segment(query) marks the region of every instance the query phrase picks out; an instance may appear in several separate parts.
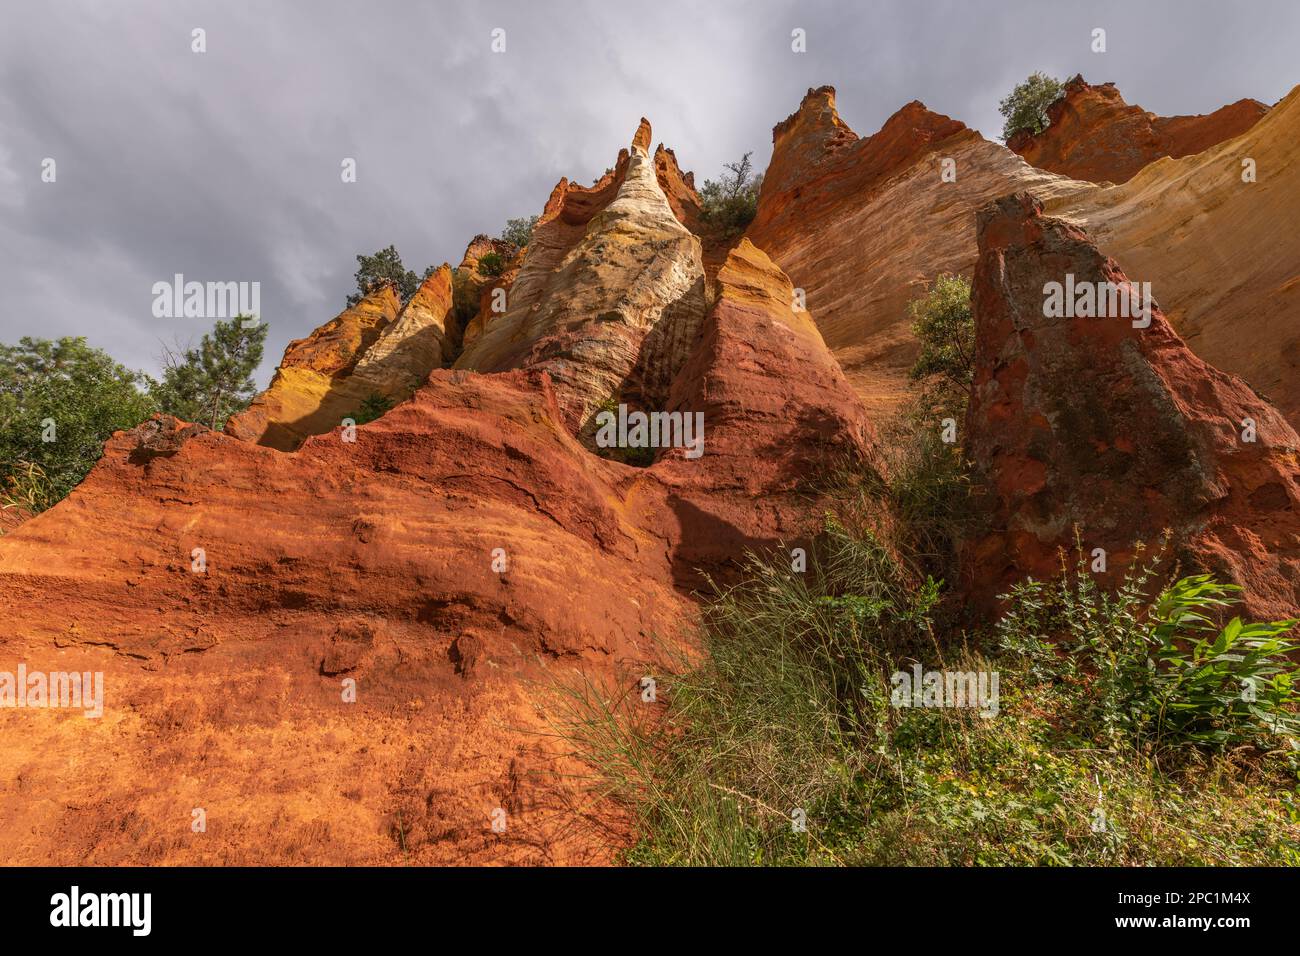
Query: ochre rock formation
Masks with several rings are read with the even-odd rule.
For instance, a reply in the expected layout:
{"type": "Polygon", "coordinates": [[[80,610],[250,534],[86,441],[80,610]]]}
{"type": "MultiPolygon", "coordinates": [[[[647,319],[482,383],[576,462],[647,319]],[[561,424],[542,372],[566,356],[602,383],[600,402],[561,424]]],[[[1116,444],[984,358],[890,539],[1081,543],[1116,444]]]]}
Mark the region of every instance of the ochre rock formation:
{"type": "MultiPolygon", "coordinates": [[[[720,270],[716,299],[678,351],[641,345],[640,355],[679,365],[678,371],[610,361],[618,352],[593,324],[590,350],[577,338],[560,388],[544,366],[477,373],[434,368],[410,397],[353,435],[337,426],[286,451],[162,417],[112,437],[99,464],[69,498],[0,538],[0,647],[31,670],[104,672],[107,707],[98,720],[52,711],[1,710],[0,857],[10,862],[118,864],[363,863],[399,864],[604,862],[612,818],[580,787],[583,774],[554,736],[546,700],[580,668],[597,680],[631,688],[655,661],[659,640],[691,640],[700,570],[725,578],[750,551],[808,542],[826,507],[812,490],[828,468],[853,460],[874,468],[872,428],[808,315],[792,310],[792,284],[764,254],[743,242],[720,270]],[[704,415],[703,455],[669,446],[644,469],[600,457],[577,440],[559,397],[616,371],[663,383],[664,411],[704,415]],[[194,808],[206,811],[206,833],[191,830],[194,808]],[[598,838],[582,821],[602,812],[598,838]],[[496,811],[505,811],[506,831],[492,831],[496,811]]],[[[667,202],[638,149],[618,191],[594,222],[570,275],[602,274],[631,288],[609,308],[653,301],[631,267],[630,237],[653,239],[678,256],[666,269],[651,255],[649,287],[698,281],[695,238],[666,221],[667,202]]],[[[360,348],[305,350],[295,343],[292,355],[314,354],[320,376],[350,363],[360,348]]],[[[309,340],[325,342],[354,318],[340,318],[309,340]]]]}
{"type": "Polygon", "coordinates": [[[876,420],[882,418],[907,395],[907,373],[917,353],[907,307],[940,272],[970,274],[976,258],[974,213],[985,202],[1023,188],[1043,200],[1048,211],[1086,227],[1132,277],[1151,283],[1171,322],[1195,352],[1210,364],[1244,378],[1300,426],[1300,266],[1294,222],[1300,217],[1300,95],[1294,91],[1242,134],[1184,159],[1157,158],[1124,185],[1103,187],[1035,169],[1006,149],[914,103],[903,108],[874,136],[858,140],[837,116],[831,89],[810,90],[799,111],[774,130],[774,150],[749,238],[772,257],[801,289],[828,343],[876,420]],[[943,158],[953,159],[954,183],[941,180],[943,158]],[[1255,181],[1244,179],[1248,159],[1255,181]]]}
{"type": "Polygon", "coordinates": [[[364,380],[373,391],[390,399],[403,399],[424,382],[432,370],[448,364],[454,357],[457,333],[453,318],[452,269],[445,263],[425,279],[395,320],[386,327],[357,363],[350,378],[364,380]]]}
{"type": "Polygon", "coordinates": [[[1036,135],[1024,131],[1011,137],[1006,146],[1035,166],[1082,181],[1124,183],[1157,158],[1178,158],[1198,153],[1249,130],[1269,109],[1255,99],[1243,99],[1205,115],[1161,117],[1126,103],[1113,82],[1093,87],[1077,75],[1065,84],[1063,95],[1048,108],[1049,126],[1036,135]]]}
{"type": "Polygon", "coordinates": [[[269,388],[257,396],[245,411],[231,417],[224,430],[232,436],[283,450],[296,449],[307,437],[329,431],[360,412],[365,401],[377,395],[392,404],[404,400],[437,368],[443,367],[454,358],[459,332],[454,321],[451,267],[445,264],[428,276],[404,306],[392,285],[384,284],[307,338],[290,344],[269,388]]]}
{"type": "Polygon", "coordinates": [[[290,342],[268,388],[257,396],[246,410],[230,418],[224,430],[234,437],[285,450],[296,448],[306,437],[333,428],[356,405],[340,408],[339,384],[347,379],[362,356],[396,318],[401,308],[400,296],[392,284],[383,284],[306,338],[290,342]]]}
{"type": "Polygon", "coordinates": [[[474,310],[459,333],[458,348],[468,347],[480,334],[484,325],[492,315],[492,291],[500,287],[508,291],[517,275],[526,250],[516,249],[511,243],[480,234],[473,239],[467,247],[460,266],[455,270],[454,283],[458,288],[454,297],[458,311],[461,307],[461,299],[472,306],[474,310]],[[480,271],[481,258],[491,252],[507,263],[501,274],[491,275],[480,271]]]}
{"type": "Polygon", "coordinates": [[[1166,528],[1185,573],[1204,568],[1244,587],[1247,611],[1271,619],[1296,615],[1300,600],[1300,440],[1282,415],[1239,379],[1208,366],[1184,344],[1156,305],[1145,329],[1121,317],[1045,317],[1047,283],[1128,285],[1126,274],[1074,225],[1042,215],[1042,205],[1025,191],[990,204],[978,216],[979,259],[972,294],[976,330],[975,381],[966,424],[966,450],[991,499],[991,530],[966,550],[968,586],[977,603],[984,603],[1023,577],[1050,578],[1060,573],[1059,550],[1074,548],[1076,529],[1084,550],[1105,549],[1111,575],[1129,563],[1136,540],[1155,545],[1166,528]]]}
{"type": "Polygon", "coordinates": [[[689,516],[700,533],[683,537],[678,548],[679,572],[703,568],[716,574],[757,539],[776,540],[796,536],[804,509],[801,499],[811,482],[839,468],[877,469],[876,434],[858,397],[826,347],[809,313],[793,309],[793,284],[765,254],[743,239],[717,273],[717,294],[697,347],[672,386],[669,410],[702,412],[707,428],[707,452],[700,461],[690,461],[676,450],[655,466],[656,477],[668,486],[676,513],[689,516]]]}
{"type": "Polygon", "coordinates": [[[797,111],[773,130],[773,154],[763,182],[756,217],[745,235],[774,260],[800,289],[826,340],[875,418],[886,414],[902,400],[917,347],[909,326],[908,305],[941,272],[969,274],[975,260],[974,213],[985,201],[1026,187],[1045,197],[1069,194],[1088,186],[1037,169],[958,122],[912,102],[898,110],[875,135],[859,139],[838,116],[832,87],[810,90],[797,111]],[[953,181],[944,181],[944,159],[952,160],[953,181]]]}
{"type": "MultiPolygon", "coordinates": [[[[603,402],[616,398],[647,408],[661,408],[668,386],[697,336],[705,305],[700,242],[674,215],[644,144],[651,133],[644,119],[633,144],[612,197],[583,218],[581,239],[570,245],[561,231],[543,228],[568,213],[575,191],[557,187],[562,206],[539,224],[509,293],[506,313],[491,319],[456,362],[456,368],[489,371],[518,368],[544,369],[551,375],[567,425],[577,430],[603,402]]],[[[590,201],[591,192],[576,195],[590,201]]]]}
{"type": "Polygon", "coordinates": [[[1198,355],[1215,367],[1242,377],[1287,415],[1293,427],[1300,428],[1300,232],[1293,225],[1300,221],[1300,90],[1296,88],[1244,134],[1187,158],[1156,160],[1122,186],[1096,187],[1063,200],[1044,199],[1048,213],[1082,224],[1132,278],[1149,282],[1178,333],[1198,355]]]}

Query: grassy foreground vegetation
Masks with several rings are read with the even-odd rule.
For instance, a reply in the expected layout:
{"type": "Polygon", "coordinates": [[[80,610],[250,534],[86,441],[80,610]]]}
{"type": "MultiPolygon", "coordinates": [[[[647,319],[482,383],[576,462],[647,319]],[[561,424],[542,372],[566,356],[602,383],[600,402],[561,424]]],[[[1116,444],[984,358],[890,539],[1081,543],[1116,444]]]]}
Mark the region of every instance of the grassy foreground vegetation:
{"type": "MultiPolygon", "coordinates": [[[[584,678],[556,689],[552,724],[591,769],[590,788],[630,824],[632,843],[621,858],[639,865],[1300,865],[1300,675],[1292,661],[1296,621],[1253,623],[1232,616],[1236,589],[1205,576],[1182,576],[1157,553],[1139,560],[1112,591],[1096,583],[1086,560],[1064,554],[1058,580],[1023,582],[1011,591],[998,618],[972,626],[943,581],[955,579],[955,545],[979,510],[957,445],[940,440],[940,419],[964,413],[960,349],[921,374],[940,373],[886,432],[887,480],[838,480],[824,525],[802,569],[787,550],[751,557],[739,583],[714,587],[698,640],[663,646],[650,702],[632,672],[614,686],[584,678]],[[969,707],[899,706],[894,675],[919,663],[924,671],[998,674],[996,714],[969,707]]],[[[913,314],[940,313],[930,354],[964,332],[957,287],[946,279],[913,314]]]]}
{"type": "Polygon", "coordinates": [[[556,724],[594,770],[593,787],[629,814],[637,840],[625,854],[626,863],[656,865],[1300,865],[1294,670],[1281,655],[1294,647],[1281,637],[1294,622],[1210,627],[1208,612],[1230,597],[1224,587],[1202,578],[1183,579],[1149,601],[1137,571],[1115,595],[1100,591],[1079,568],[1055,584],[1027,583],[1012,596],[1009,611],[983,641],[940,632],[934,624],[942,593],[933,579],[910,583],[874,538],[856,536],[832,520],[805,575],[792,573],[786,559],[752,560],[746,581],[719,591],[709,606],[700,649],[667,648],[667,666],[656,675],[656,704],[646,704],[632,679],[619,691],[587,681],[565,689],[556,724]],[[986,718],[973,709],[892,706],[890,674],[915,660],[929,669],[1000,673],[998,713],[986,718]],[[1254,682],[1254,701],[1242,699],[1247,680],[1254,682]],[[793,822],[802,809],[806,830],[793,822]]]}

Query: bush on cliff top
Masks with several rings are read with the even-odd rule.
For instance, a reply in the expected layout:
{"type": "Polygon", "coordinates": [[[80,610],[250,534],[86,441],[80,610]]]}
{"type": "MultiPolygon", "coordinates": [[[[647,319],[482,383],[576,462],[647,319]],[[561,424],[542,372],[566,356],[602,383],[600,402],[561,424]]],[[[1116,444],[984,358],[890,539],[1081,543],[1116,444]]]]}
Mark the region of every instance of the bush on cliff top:
{"type": "Polygon", "coordinates": [[[1035,135],[1048,127],[1049,121],[1047,113],[1048,107],[1062,95],[1064,89],[1059,80],[1036,71],[1024,81],[1016,86],[1010,94],[999,103],[999,111],[1005,120],[1001,137],[1004,143],[1023,130],[1035,135]]]}

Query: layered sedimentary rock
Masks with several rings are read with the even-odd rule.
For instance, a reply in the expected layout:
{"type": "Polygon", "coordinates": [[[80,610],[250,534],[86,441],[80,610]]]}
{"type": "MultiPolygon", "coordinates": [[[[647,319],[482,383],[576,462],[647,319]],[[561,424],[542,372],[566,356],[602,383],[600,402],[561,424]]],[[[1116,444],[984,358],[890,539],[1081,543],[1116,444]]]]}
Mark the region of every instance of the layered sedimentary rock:
{"type": "Polygon", "coordinates": [[[1300,426],[1300,273],[1300,247],[1289,223],[1300,217],[1300,100],[1295,91],[1242,134],[1183,159],[1157,159],[1122,186],[1104,187],[1037,170],[1007,150],[914,103],[902,108],[876,135],[859,140],[838,117],[830,88],[810,91],[799,111],[774,130],[774,151],[749,236],[803,288],[820,329],[875,418],[883,416],[907,395],[906,374],[917,352],[906,306],[941,272],[970,274],[976,258],[974,211],[984,202],[1023,188],[1041,198],[1052,213],[1084,225],[1133,278],[1151,282],[1172,323],[1194,351],[1212,365],[1243,377],[1300,426]],[[951,159],[955,182],[943,181],[943,159],[951,159]]]}
{"type": "Polygon", "coordinates": [[[507,295],[521,267],[527,251],[514,248],[511,244],[481,235],[471,241],[460,266],[456,270],[455,282],[461,287],[456,296],[458,311],[461,307],[461,299],[472,306],[473,312],[466,322],[459,343],[462,349],[471,346],[481,333],[485,324],[502,310],[496,307],[495,291],[499,289],[507,295]],[[504,270],[494,275],[480,270],[481,257],[494,252],[505,264],[504,270]]]}
{"type": "Polygon", "coordinates": [[[575,822],[552,801],[555,769],[542,764],[541,725],[523,685],[546,680],[546,662],[595,665],[645,655],[651,633],[678,633],[684,601],[666,586],[668,557],[661,542],[634,528],[604,474],[611,466],[580,449],[564,429],[544,374],[519,372],[486,377],[440,371],[414,397],[345,442],[337,429],[287,453],[161,420],[115,436],[92,476],[66,501],[2,539],[0,601],[7,619],[5,657],[36,669],[83,668],[107,673],[107,715],[101,722],[4,710],[4,756],[0,852],[6,860],[63,862],[403,862],[407,852],[445,863],[573,861],[559,832],[575,822]],[[21,777],[34,792],[57,795],[36,832],[8,782],[21,777]],[[511,837],[493,834],[491,815],[498,806],[509,813],[511,837]],[[191,807],[207,808],[207,834],[189,832],[191,807]],[[346,679],[356,680],[356,703],[345,702],[346,679]]]}
{"type": "Polygon", "coordinates": [[[1006,142],[1009,148],[1037,167],[1073,178],[1095,182],[1123,183],[1154,160],[1166,157],[1178,158],[1198,153],[1249,130],[1269,109],[1255,99],[1242,99],[1205,115],[1161,117],[1126,103],[1113,82],[1093,87],[1077,75],[1065,84],[1063,95],[1048,108],[1049,125],[1037,135],[1023,131],[1006,142]]]}
{"type": "Polygon", "coordinates": [[[1082,224],[1132,278],[1150,282],[1170,321],[1192,349],[1208,363],[1245,379],[1287,415],[1293,426],[1300,427],[1300,234],[1293,225],[1300,220],[1300,92],[1297,88],[1245,133],[1191,157],[1154,161],[1123,186],[1096,187],[1062,201],[1046,201],[1048,212],[1082,224]]]}
{"type": "Polygon", "coordinates": [[[745,235],[772,258],[806,294],[807,308],[869,408],[878,416],[895,407],[907,390],[906,373],[917,353],[907,306],[940,273],[969,273],[975,260],[974,212],[984,201],[1026,187],[1045,197],[1065,195],[1088,186],[1037,169],[954,120],[928,110],[919,102],[909,103],[892,116],[876,134],[861,139],[839,118],[831,86],[809,91],[796,112],[773,130],[773,154],[763,182],[756,217],[745,235]]]}
{"type": "Polygon", "coordinates": [[[1075,225],[1042,215],[1042,204],[1023,191],[988,205],[978,217],[979,256],[972,296],[976,329],[975,382],[966,425],[966,449],[989,495],[991,528],[968,548],[965,559],[970,593],[982,603],[1024,577],[1050,578],[1060,572],[1059,550],[1074,548],[1076,531],[1085,550],[1104,548],[1112,575],[1129,563],[1135,541],[1155,544],[1167,528],[1184,573],[1200,567],[1244,586],[1248,612],[1260,617],[1283,618],[1300,611],[1300,440],[1282,415],[1239,379],[1205,364],[1176,334],[1157,304],[1150,310],[1149,325],[1099,309],[1103,317],[1077,317],[1086,307],[1055,309],[1045,295],[1054,283],[1079,289],[1128,288],[1129,277],[1075,225]]]}
{"type": "MultiPolygon", "coordinates": [[[[483,289],[479,311],[469,323],[465,335],[465,347],[468,352],[486,326],[497,322],[505,312],[494,304],[492,293],[497,288],[507,291],[510,310],[532,308],[552,280],[555,272],[586,234],[587,226],[616,196],[627,174],[631,157],[629,150],[621,149],[614,165],[588,188],[564,178],[558,182],[547,201],[521,261],[513,261],[508,271],[483,289]]],[[[654,173],[660,189],[675,217],[690,231],[698,232],[700,201],[695,191],[693,174],[680,171],[673,152],[660,144],[654,156],[654,173]]],[[[643,117],[633,140],[646,152],[653,136],[649,122],[643,117]]]]}
{"type": "Polygon", "coordinates": [[[446,263],[425,279],[395,320],[389,324],[356,364],[351,377],[365,381],[378,393],[390,399],[403,399],[424,382],[430,372],[449,363],[454,357],[458,333],[453,316],[452,269],[446,263]]]}
{"type": "Polygon", "coordinates": [[[246,410],[230,418],[224,430],[235,437],[282,450],[296,449],[306,438],[336,428],[345,418],[358,416],[366,400],[381,397],[391,404],[405,399],[434,369],[442,367],[453,359],[458,332],[453,321],[452,269],[446,263],[426,278],[405,306],[391,284],[380,286],[307,338],[290,343],[268,389],[258,395],[246,410]]]}
{"type": "MultiPolygon", "coordinates": [[[[599,457],[577,440],[560,396],[611,373],[626,339],[605,335],[619,320],[582,324],[562,379],[537,366],[486,373],[434,368],[408,399],[352,434],[335,426],[287,452],[163,417],[114,436],[92,474],[67,500],[0,538],[0,651],[33,670],[101,670],[106,686],[104,717],[89,720],[63,713],[0,709],[0,857],[15,863],[554,863],[603,861],[608,831],[594,838],[582,823],[592,808],[544,707],[549,694],[581,668],[596,680],[632,687],[653,663],[659,640],[690,640],[700,570],[725,577],[752,550],[806,544],[824,509],[813,490],[825,471],[848,461],[874,468],[872,428],[808,315],[794,310],[792,284],[765,255],[744,242],[720,269],[716,302],[697,319],[697,333],[664,349],[649,322],[631,369],[662,385],[664,415],[703,417],[702,441],[692,448],[671,441],[643,468],[599,457]],[[192,830],[195,807],[205,811],[206,831],[192,830]]],[[[639,144],[622,181],[580,237],[587,262],[568,261],[575,291],[595,299],[599,278],[608,283],[606,310],[654,303],[650,290],[698,282],[698,245],[676,220],[639,144]]],[[[321,377],[348,366],[355,378],[371,363],[403,376],[432,358],[435,307],[413,317],[410,306],[363,350],[346,314],[290,352],[321,377]]],[[[393,307],[373,297],[361,314],[393,307]]]]}
{"type": "Polygon", "coordinates": [[[660,184],[646,147],[651,133],[644,119],[621,170],[588,192],[558,187],[543,221],[536,227],[522,266],[509,291],[507,311],[489,321],[457,361],[456,367],[481,371],[526,368],[546,370],[552,378],[567,425],[578,431],[600,404],[614,398],[658,408],[696,336],[704,310],[704,276],[699,239],[677,219],[660,184]],[[614,194],[606,201],[603,193],[612,188],[614,194]],[[570,242],[578,228],[582,237],[570,242]]]}

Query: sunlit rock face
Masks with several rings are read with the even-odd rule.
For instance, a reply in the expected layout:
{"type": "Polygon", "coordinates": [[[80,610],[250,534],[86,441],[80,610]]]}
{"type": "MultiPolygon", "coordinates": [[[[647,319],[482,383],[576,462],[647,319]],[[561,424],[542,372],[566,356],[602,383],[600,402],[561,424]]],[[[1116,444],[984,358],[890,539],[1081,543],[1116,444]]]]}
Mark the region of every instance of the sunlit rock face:
{"type": "Polygon", "coordinates": [[[1241,377],[1287,415],[1293,427],[1300,426],[1300,250],[1300,234],[1292,224],[1300,220],[1300,90],[1296,88],[1243,134],[1183,159],[1158,159],[1121,186],[1092,188],[1074,196],[1045,201],[1048,213],[1082,224],[1132,278],[1149,281],[1170,322],[1192,350],[1209,364],[1241,377]]]}
{"type": "Polygon", "coordinates": [[[1077,179],[1100,183],[1124,183],[1153,161],[1166,157],[1179,158],[1199,153],[1247,131],[1269,111],[1265,105],[1253,99],[1242,99],[1205,115],[1161,117],[1126,103],[1114,83],[1090,85],[1079,74],[1065,84],[1063,95],[1047,109],[1049,125],[1036,135],[1023,131],[1010,137],[1006,146],[1037,167],[1077,179]]]}
{"type": "Polygon", "coordinates": [[[540,244],[536,234],[508,296],[506,313],[490,321],[456,363],[458,368],[493,371],[516,368],[544,369],[550,374],[567,426],[577,431],[602,403],[615,398],[644,406],[662,406],[669,385],[697,336],[705,308],[704,273],[699,239],[675,217],[645,146],[651,132],[643,121],[612,199],[587,219],[582,237],[557,258],[559,243],[540,244]]]}
{"type": "Polygon", "coordinates": [[[867,407],[878,419],[896,408],[908,393],[907,374],[917,352],[907,307],[941,272],[970,274],[976,258],[973,214],[984,202],[1018,189],[1030,189],[1047,198],[1085,189],[1088,185],[1035,169],[1003,147],[987,141],[961,123],[912,102],[899,109],[874,135],[860,138],[838,116],[833,87],[810,90],[797,111],[773,130],[773,154],[764,178],[757,215],[745,235],[769,255],[805,293],[807,308],[867,407]]]}

